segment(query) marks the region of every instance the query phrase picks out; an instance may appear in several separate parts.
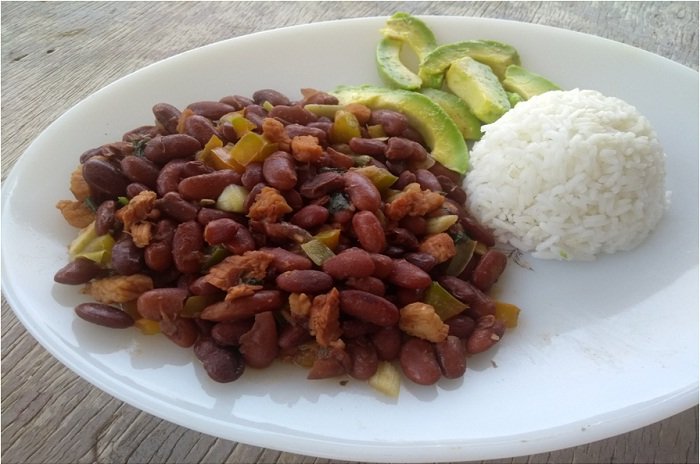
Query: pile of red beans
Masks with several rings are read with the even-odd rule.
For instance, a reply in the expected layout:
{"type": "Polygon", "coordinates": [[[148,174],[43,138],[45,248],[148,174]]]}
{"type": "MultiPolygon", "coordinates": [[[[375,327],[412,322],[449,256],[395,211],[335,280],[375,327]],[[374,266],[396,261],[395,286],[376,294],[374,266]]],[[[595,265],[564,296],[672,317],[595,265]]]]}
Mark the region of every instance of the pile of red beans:
{"type": "Polygon", "coordinates": [[[504,335],[504,323],[495,317],[495,302],[486,294],[504,269],[506,258],[493,248],[494,238],[468,214],[459,175],[431,161],[423,140],[400,112],[360,108],[361,136],[339,144],[333,137],[333,119],[307,110],[304,105],[333,105],[339,103],[330,93],[308,92],[297,102],[274,90],[255,91],[251,98],[230,95],[218,101],[195,102],[181,110],[163,102],[152,107],[156,123],[131,130],[121,140],[89,150],[81,156],[77,182],[86,184],[89,192],[87,199],[97,235],[110,235],[114,241],[108,264],[76,258],[55,274],[56,282],[93,288],[113,281],[114,295],[108,285],[92,302],[79,305],[75,311],[82,319],[108,327],[154,327],[179,346],[191,348],[211,378],[220,382],[234,381],[247,368],[263,368],[279,360],[294,362],[309,369],[309,379],[345,376],[366,380],[374,374],[380,361],[397,361],[406,377],[419,384],[433,384],[442,377],[455,378],[464,375],[468,356],[488,350],[504,335]],[[320,155],[310,161],[300,161],[286,144],[266,158],[238,170],[217,168],[200,157],[214,135],[224,146],[235,143],[240,137],[225,116],[237,111],[253,124],[253,131],[264,135],[266,120],[276,120],[279,137],[313,136],[321,149],[320,155]],[[400,309],[419,301],[434,281],[468,308],[444,321],[449,332],[441,341],[431,341],[400,330],[400,309]],[[459,219],[445,231],[455,242],[465,236],[479,243],[479,249],[457,276],[444,274],[449,262],[441,262],[432,254],[420,250],[430,217],[452,214],[459,219]],[[425,214],[406,215],[393,221],[385,212],[390,199],[356,168],[360,165],[377,166],[396,177],[388,191],[396,193],[413,184],[442,197],[440,207],[425,214]],[[341,230],[332,255],[321,264],[312,261],[302,246],[322,231],[341,230]],[[232,183],[248,190],[243,212],[230,212],[215,208],[218,195],[232,183]],[[147,231],[145,240],[129,227],[130,217],[124,208],[137,197],[144,198],[153,191],[149,208],[137,218],[147,231]],[[260,216],[250,212],[264,191],[289,208],[280,210],[274,203],[260,216]],[[381,127],[382,137],[369,137],[370,126],[381,127]],[[191,311],[192,297],[199,297],[201,306],[191,311]],[[309,305],[319,310],[316,319],[308,315],[309,305]],[[234,293],[219,282],[230,278],[234,293]],[[241,273],[236,265],[248,266],[249,274],[241,273]],[[235,263],[230,270],[221,263],[235,263]]]}

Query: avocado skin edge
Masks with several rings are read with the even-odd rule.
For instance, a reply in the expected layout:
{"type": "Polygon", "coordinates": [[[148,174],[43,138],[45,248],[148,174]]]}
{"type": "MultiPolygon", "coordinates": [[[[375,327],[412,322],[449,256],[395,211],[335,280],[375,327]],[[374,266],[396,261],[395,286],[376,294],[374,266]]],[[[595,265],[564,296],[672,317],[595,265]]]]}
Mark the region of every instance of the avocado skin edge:
{"type": "Polygon", "coordinates": [[[469,168],[469,151],[466,143],[460,131],[456,125],[443,109],[429,98],[419,93],[397,89],[389,89],[368,85],[357,86],[338,86],[331,94],[335,95],[341,104],[358,103],[363,104],[372,109],[389,109],[403,113],[408,119],[413,128],[418,130],[430,148],[432,157],[446,167],[460,174],[465,174],[469,168]]]}

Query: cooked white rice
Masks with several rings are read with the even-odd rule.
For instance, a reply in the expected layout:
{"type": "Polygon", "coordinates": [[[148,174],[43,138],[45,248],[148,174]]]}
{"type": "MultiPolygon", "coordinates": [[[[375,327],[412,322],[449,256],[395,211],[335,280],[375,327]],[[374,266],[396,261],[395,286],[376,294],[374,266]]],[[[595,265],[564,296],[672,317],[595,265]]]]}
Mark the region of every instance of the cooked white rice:
{"type": "Polygon", "coordinates": [[[665,190],[665,155],[648,120],[629,104],[617,98],[607,97],[595,91],[577,89],[569,91],[551,91],[519,103],[495,123],[484,126],[482,139],[475,144],[470,156],[472,167],[465,179],[469,207],[477,219],[494,230],[497,239],[539,258],[589,260],[600,254],[632,249],[641,243],[659,222],[667,205],[667,194],[665,190]]]}

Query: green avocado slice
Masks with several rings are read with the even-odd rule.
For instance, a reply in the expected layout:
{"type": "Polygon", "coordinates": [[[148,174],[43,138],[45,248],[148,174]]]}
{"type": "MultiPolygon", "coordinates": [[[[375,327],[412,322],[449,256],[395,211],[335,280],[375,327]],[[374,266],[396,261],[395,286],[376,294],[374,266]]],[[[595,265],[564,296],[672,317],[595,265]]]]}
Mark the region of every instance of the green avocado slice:
{"type": "Polygon", "coordinates": [[[435,36],[429,27],[419,19],[409,14],[399,12],[391,16],[380,31],[383,38],[378,42],[375,55],[378,72],[384,83],[390,87],[411,90],[419,89],[422,84],[422,79],[401,60],[402,47],[407,46],[415,53],[419,62],[437,46],[435,36]]]}
{"type": "Polygon", "coordinates": [[[515,93],[526,100],[536,95],[552,90],[560,90],[560,87],[540,75],[536,74],[517,65],[511,65],[506,68],[505,74],[505,78],[502,82],[503,87],[507,91],[515,93]]]}
{"type": "Polygon", "coordinates": [[[380,31],[385,38],[390,38],[398,40],[408,45],[418,57],[419,60],[423,60],[425,56],[434,50],[437,46],[437,41],[431,29],[422,21],[416,17],[404,12],[397,12],[386,21],[385,25],[380,31]]]}
{"type": "Polygon", "coordinates": [[[340,104],[361,103],[372,109],[388,109],[401,112],[407,117],[411,126],[419,132],[431,150],[431,156],[446,167],[461,174],[465,174],[468,169],[468,163],[469,153],[467,145],[458,127],[441,107],[426,96],[416,92],[397,89],[390,89],[367,85],[358,86],[340,86],[331,93],[337,97],[340,104]]]}
{"type": "Polygon", "coordinates": [[[481,138],[481,122],[473,113],[465,102],[460,98],[452,93],[437,89],[431,88],[422,88],[419,92],[428,97],[436,103],[448,114],[458,127],[464,138],[468,140],[477,140],[481,138]]]}
{"type": "Polygon", "coordinates": [[[503,87],[490,67],[469,57],[464,57],[452,62],[446,73],[446,82],[449,90],[466,102],[476,117],[484,123],[493,123],[511,108],[509,99],[503,87]]]}
{"type": "Polygon", "coordinates": [[[500,80],[505,79],[505,69],[512,64],[520,65],[520,58],[516,49],[510,45],[492,40],[471,40],[442,45],[437,47],[422,60],[419,66],[418,74],[421,78],[425,87],[440,88],[443,82],[444,75],[452,62],[467,56],[489,66],[500,80]]]}
{"type": "Polygon", "coordinates": [[[377,69],[381,79],[388,87],[412,90],[420,88],[422,84],[420,77],[405,66],[400,58],[400,53],[403,42],[401,40],[385,37],[378,42],[376,49],[376,59],[377,69]]]}

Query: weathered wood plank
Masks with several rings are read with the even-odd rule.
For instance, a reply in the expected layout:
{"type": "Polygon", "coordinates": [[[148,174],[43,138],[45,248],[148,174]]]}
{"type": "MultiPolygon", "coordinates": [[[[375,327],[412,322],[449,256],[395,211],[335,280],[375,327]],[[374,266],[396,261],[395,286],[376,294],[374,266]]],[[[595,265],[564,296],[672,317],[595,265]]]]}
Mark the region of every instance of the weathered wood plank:
{"type": "MultiPolygon", "coordinates": [[[[82,99],[111,82],[153,62],[193,48],[230,37],[283,26],[350,17],[387,15],[400,10],[414,13],[493,17],[550,25],[590,33],[643,48],[698,70],[698,4],[694,2],[241,2],[3,2],[2,7],[2,173],[3,180],[19,156],[46,125],[82,99]]],[[[230,442],[182,428],[135,409],[99,391],[61,365],[28,335],[3,299],[2,310],[2,460],[9,463],[101,462],[187,463],[218,462],[335,463],[339,461],[309,457],[230,442]]],[[[698,408],[694,408],[656,424],[606,440],[554,452],[489,462],[508,463],[619,462],[698,463],[698,408]]]]}

